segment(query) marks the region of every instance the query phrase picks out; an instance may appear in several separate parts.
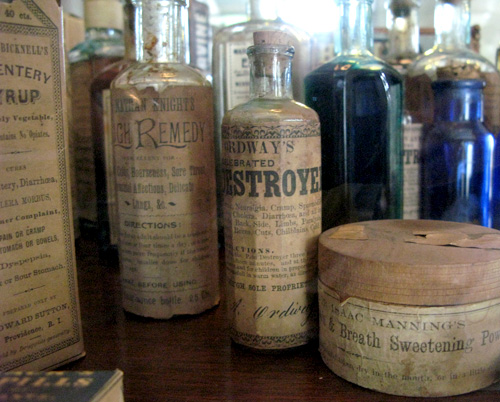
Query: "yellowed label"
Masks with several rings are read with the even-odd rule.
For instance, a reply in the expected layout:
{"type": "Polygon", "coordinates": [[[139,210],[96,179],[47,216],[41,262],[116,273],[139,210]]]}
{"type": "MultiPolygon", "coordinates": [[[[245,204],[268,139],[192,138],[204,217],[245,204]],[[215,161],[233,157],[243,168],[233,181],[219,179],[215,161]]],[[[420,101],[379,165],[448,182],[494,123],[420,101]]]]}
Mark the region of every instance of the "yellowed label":
{"type": "Polygon", "coordinates": [[[419,307],[386,304],[351,298],[341,304],[336,293],[319,281],[320,332],[320,352],[325,363],[338,375],[361,386],[392,394],[411,396],[441,396],[462,394],[485,387],[498,380],[498,362],[500,358],[500,299],[473,304],[439,307],[419,307]]]}
{"type": "Polygon", "coordinates": [[[71,77],[72,92],[71,103],[72,118],[71,133],[75,148],[75,163],[77,194],[77,200],[79,217],[92,222],[97,222],[97,206],[96,195],[94,158],[91,126],[90,103],[90,85],[93,75],[92,65],[90,61],[83,61],[71,65],[70,73],[71,77]]]}
{"type": "Polygon", "coordinates": [[[222,126],[224,214],[229,316],[231,335],[236,342],[252,347],[266,349],[279,349],[303,345],[316,336],[316,291],[317,239],[321,231],[321,193],[320,178],[321,172],[319,123],[299,121],[287,123],[249,126],[222,126]]]}
{"type": "Polygon", "coordinates": [[[403,211],[403,219],[418,219],[420,211],[420,153],[422,132],[423,124],[404,124],[403,127],[403,211]]]}
{"type": "Polygon", "coordinates": [[[253,44],[250,38],[246,41],[236,42],[229,42],[226,46],[226,71],[225,82],[226,90],[224,94],[227,106],[226,110],[230,110],[236,106],[249,100],[250,96],[250,63],[246,52],[249,46],[253,44]]]}
{"type": "Polygon", "coordinates": [[[120,232],[119,248],[124,308],[136,314],[158,318],[168,318],[173,315],[199,313],[217,304],[219,300],[218,277],[218,256],[212,104],[212,89],[205,87],[170,87],[159,93],[150,88],[143,91],[111,89],[116,185],[120,232]]]}
{"type": "Polygon", "coordinates": [[[497,133],[500,129],[500,78],[497,72],[490,73],[482,73],[481,78],[485,80],[486,85],[483,90],[484,98],[484,123],[489,130],[493,133],[497,133]]]}
{"type": "Polygon", "coordinates": [[[61,13],[54,2],[35,2],[15,0],[10,3],[0,2],[0,115],[0,371],[21,370],[40,370],[56,366],[75,358],[83,353],[83,347],[77,289],[69,171],[69,157],[66,108],[66,90],[63,66],[62,35],[60,24],[61,13]]]}

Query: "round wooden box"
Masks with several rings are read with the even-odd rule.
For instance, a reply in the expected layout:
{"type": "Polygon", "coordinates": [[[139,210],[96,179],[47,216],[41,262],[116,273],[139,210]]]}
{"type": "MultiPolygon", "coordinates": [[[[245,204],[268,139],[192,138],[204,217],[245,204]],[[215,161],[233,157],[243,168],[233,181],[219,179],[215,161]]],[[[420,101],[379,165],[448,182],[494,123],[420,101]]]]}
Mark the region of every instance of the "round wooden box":
{"type": "Polygon", "coordinates": [[[392,394],[408,396],[446,396],[466,393],[488,386],[499,379],[500,367],[500,231],[475,225],[437,221],[415,220],[385,220],[343,225],[324,232],[319,238],[319,280],[320,350],[324,362],[337,375],[361,386],[392,394]]]}

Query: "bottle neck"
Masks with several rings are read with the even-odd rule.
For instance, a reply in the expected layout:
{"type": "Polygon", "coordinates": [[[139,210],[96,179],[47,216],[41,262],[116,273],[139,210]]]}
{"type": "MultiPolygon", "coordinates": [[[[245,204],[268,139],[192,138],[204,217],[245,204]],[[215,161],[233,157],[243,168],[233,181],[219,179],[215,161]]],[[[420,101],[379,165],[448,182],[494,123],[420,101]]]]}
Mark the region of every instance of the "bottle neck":
{"type": "Polygon", "coordinates": [[[249,48],[247,53],[250,61],[250,95],[251,99],[259,98],[274,99],[292,99],[291,68],[291,62],[293,57],[294,51],[290,46],[280,45],[257,45],[249,48]]]}
{"type": "Polygon", "coordinates": [[[140,62],[167,63],[188,63],[188,53],[186,48],[187,38],[187,20],[188,16],[185,0],[134,0],[136,7],[135,15],[136,35],[136,59],[140,62]]]}
{"type": "Polygon", "coordinates": [[[418,13],[418,4],[413,0],[392,0],[389,4],[387,10],[388,46],[388,59],[408,59],[408,63],[419,54],[420,40],[418,13]]]}
{"type": "Polygon", "coordinates": [[[435,103],[435,121],[449,121],[453,122],[474,121],[483,121],[483,95],[482,90],[485,82],[478,80],[463,80],[461,81],[437,81],[433,83],[433,87],[435,103]]]}
{"type": "Polygon", "coordinates": [[[248,5],[248,13],[250,20],[266,20],[273,21],[278,19],[278,9],[277,5],[276,0],[249,0],[248,5]]]}
{"type": "Polygon", "coordinates": [[[124,58],[128,60],[134,60],[136,56],[135,45],[135,8],[130,0],[127,0],[124,7],[124,25],[123,36],[125,48],[125,53],[124,58]]]}
{"type": "Polygon", "coordinates": [[[371,54],[373,49],[373,37],[372,14],[372,0],[337,0],[337,6],[336,10],[338,14],[338,20],[335,47],[335,53],[338,55],[354,55],[371,54]]]}
{"type": "Polygon", "coordinates": [[[470,0],[437,0],[434,15],[435,39],[435,44],[439,49],[447,50],[467,48],[470,41],[470,0]]]}

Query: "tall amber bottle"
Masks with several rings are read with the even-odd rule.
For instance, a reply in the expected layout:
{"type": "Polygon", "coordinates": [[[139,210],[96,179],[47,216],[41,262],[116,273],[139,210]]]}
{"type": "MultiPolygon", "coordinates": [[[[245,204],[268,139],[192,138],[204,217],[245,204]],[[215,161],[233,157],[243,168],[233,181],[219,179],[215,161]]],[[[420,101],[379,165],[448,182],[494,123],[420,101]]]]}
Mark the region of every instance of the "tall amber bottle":
{"type": "Polygon", "coordinates": [[[222,150],[224,233],[227,270],[227,294],[231,337],[237,343],[257,349],[287,349],[305,344],[317,335],[316,300],[317,239],[321,230],[321,163],[319,118],[313,110],[293,100],[291,88],[291,61],[294,51],[290,44],[290,37],[281,32],[264,31],[254,33],[255,45],[248,49],[251,71],[251,100],[225,113],[222,126],[222,150]]]}
{"type": "Polygon", "coordinates": [[[133,0],[136,7],[136,63],[118,75],[111,85],[112,124],[115,174],[119,220],[119,254],[124,308],[135,314],[157,318],[169,318],[174,315],[201,313],[219,302],[218,264],[212,88],[204,76],[186,64],[186,0],[133,0]]]}

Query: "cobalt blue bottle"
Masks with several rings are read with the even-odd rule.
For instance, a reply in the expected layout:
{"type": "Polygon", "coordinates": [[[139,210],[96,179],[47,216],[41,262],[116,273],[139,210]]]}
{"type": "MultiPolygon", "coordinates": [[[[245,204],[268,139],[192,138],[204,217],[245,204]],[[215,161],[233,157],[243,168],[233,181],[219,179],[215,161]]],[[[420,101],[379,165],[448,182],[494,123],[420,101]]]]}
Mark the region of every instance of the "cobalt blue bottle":
{"type": "Polygon", "coordinates": [[[493,228],[500,230],[500,141],[498,141],[500,134],[498,134],[497,139],[495,145],[494,166],[493,203],[493,228]]]}
{"type": "Polygon", "coordinates": [[[493,212],[493,178],[495,137],[483,126],[483,93],[484,81],[468,79],[466,80],[437,80],[432,85],[435,102],[433,123],[424,131],[421,157],[422,175],[421,198],[422,218],[427,219],[473,223],[492,228],[493,212]]]}
{"type": "Polygon", "coordinates": [[[336,0],[339,20],[337,26],[335,49],[337,56],[305,77],[306,104],[318,113],[321,126],[322,168],[322,229],[326,230],[332,227],[347,223],[366,220],[402,218],[402,104],[403,100],[402,77],[392,66],[373,55],[372,0],[336,0]]]}

